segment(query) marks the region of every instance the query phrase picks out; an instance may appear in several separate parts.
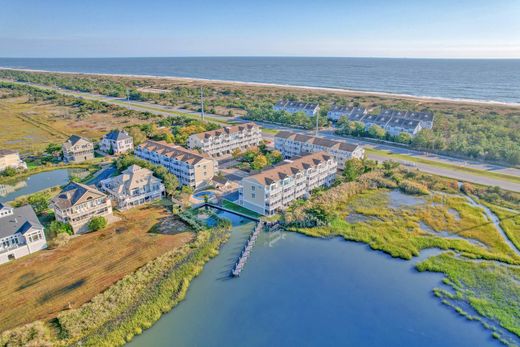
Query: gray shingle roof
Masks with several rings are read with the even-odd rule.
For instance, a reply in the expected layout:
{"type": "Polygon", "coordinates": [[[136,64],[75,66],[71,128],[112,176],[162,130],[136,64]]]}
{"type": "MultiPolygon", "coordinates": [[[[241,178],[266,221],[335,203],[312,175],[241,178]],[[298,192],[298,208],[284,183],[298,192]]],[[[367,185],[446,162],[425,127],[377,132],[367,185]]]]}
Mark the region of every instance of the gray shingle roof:
{"type": "Polygon", "coordinates": [[[0,218],[0,238],[4,238],[15,234],[19,232],[23,234],[31,228],[31,227],[43,229],[43,227],[37,217],[33,209],[30,205],[26,205],[21,207],[13,209],[13,214],[0,218]]]}
{"type": "Polygon", "coordinates": [[[113,130],[104,136],[104,138],[109,140],[118,141],[129,139],[130,137],[126,131],[117,130],[113,130]]]}
{"type": "Polygon", "coordinates": [[[75,182],[71,182],[55,197],[51,200],[53,204],[60,209],[65,209],[76,205],[84,202],[90,199],[96,199],[102,197],[106,195],[94,188],[80,183],[75,182]]]}

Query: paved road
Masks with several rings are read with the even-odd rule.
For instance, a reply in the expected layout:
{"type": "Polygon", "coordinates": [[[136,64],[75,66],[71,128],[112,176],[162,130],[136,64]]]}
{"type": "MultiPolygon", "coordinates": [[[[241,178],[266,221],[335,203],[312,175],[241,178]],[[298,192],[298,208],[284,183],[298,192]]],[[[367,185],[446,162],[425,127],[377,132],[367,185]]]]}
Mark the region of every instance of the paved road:
{"type": "MultiPolygon", "coordinates": [[[[357,143],[369,148],[391,151],[397,153],[426,159],[431,161],[448,164],[456,165],[462,168],[466,167],[484,171],[491,171],[506,174],[512,176],[520,177],[520,169],[489,164],[478,162],[470,162],[450,157],[431,154],[426,154],[413,150],[385,144],[375,144],[371,142],[360,139],[351,140],[333,134],[332,129],[321,130],[319,135],[327,138],[336,139],[357,143]]],[[[57,88],[26,83],[16,82],[48,90],[53,90],[63,94],[111,103],[136,111],[145,111],[156,114],[167,116],[172,116],[182,114],[192,117],[199,117],[199,114],[192,111],[177,109],[167,106],[157,105],[145,102],[133,101],[128,101],[124,99],[88,93],[71,91],[57,88]]],[[[461,171],[420,163],[415,163],[415,168],[425,172],[444,176],[460,180],[486,185],[498,186],[504,189],[520,192],[520,184],[509,181],[504,179],[484,176],[465,171],[461,171]]],[[[314,131],[290,128],[261,122],[256,122],[265,128],[276,130],[288,130],[299,133],[308,134],[314,134],[314,131]]],[[[211,114],[205,114],[208,118],[223,122],[229,121],[246,122],[246,120],[211,114]]],[[[375,160],[384,161],[390,159],[384,155],[369,153],[368,158],[375,160]]],[[[264,137],[271,139],[275,136],[272,133],[264,132],[264,137]]]]}

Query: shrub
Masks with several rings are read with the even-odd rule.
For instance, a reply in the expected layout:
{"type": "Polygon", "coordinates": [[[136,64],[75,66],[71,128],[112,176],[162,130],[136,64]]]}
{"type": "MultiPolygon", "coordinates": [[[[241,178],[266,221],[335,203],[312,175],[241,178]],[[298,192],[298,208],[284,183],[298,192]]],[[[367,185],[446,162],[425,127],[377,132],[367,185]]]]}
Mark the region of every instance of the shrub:
{"type": "Polygon", "coordinates": [[[428,189],[425,185],[415,182],[407,180],[402,180],[399,185],[399,189],[405,193],[410,194],[418,194],[425,195],[429,194],[429,190],[428,189]]]}
{"type": "Polygon", "coordinates": [[[64,233],[69,235],[73,235],[73,230],[71,225],[68,223],[58,221],[54,220],[56,221],[53,221],[49,224],[48,229],[49,233],[54,236],[57,236],[64,233]]]}
{"type": "Polygon", "coordinates": [[[88,225],[89,232],[90,231],[96,231],[102,229],[107,226],[107,221],[105,217],[101,216],[96,216],[91,219],[88,225]]]}

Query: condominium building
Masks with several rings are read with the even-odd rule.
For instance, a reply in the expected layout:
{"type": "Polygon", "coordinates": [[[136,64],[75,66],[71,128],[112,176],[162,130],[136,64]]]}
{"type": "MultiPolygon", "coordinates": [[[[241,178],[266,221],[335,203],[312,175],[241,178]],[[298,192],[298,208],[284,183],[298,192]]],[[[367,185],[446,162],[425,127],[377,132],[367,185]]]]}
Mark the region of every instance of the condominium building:
{"type": "Polygon", "coordinates": [[[294,156],[299,156],[308,153],[312,153],[322,151],[326,152],[334,157],[339,169],[343,170],[345,165],[345,161],[354,158],[360,159],[364,157],[365,151],[363,147],[355,144],[318,137],[294,133],[287,131],[281,131],[276,134],[274,139],[275,149],[279,150],[284,156],[286,159],[294,156]]]}
{"type": "Polygon", "coordinates": [[[123,171],[121,175],[103,180],[99,184],[100,189],[108,194],[117,205],[117,209],[124,210],[160,199],[163,195],[165,188],[160,179],[153,176],[152,171],[137,165],[132,165],[123,171]]]}
{"type": "Polygon", "coordinates": [[[99,144],[99,149],[107,153],[116,155],[125,153],[129,151],[133,150],[133,138],[125,131],[118,130],[114,130],[103,136],[99,144]]]}
{"type": "Polygon", "coordinates": [[[112,206],[111,201],[107,195],[92,187],[80,183],[72,182],[67,185],[57,196],[53,198],[51,204],[54,210],[56,220],[62,222],[69,223],[72,227],[75,233],[82,233],[88,231],[88,224],[93,217],[102,216],[109,219],[112,215],[112,206]]]}
{"type": "Polygon", "coordinates": [[[241,206],[264,215],[272,215],[285,208],[296,199],[307,197],[313,189],[323,186],[329,186],[334,182],[337,170],[337,163],[332,155],[330,155],[325,152],[317,152],[300,157],[293,160],[287,160],[281,164],[254,175],[243,178],[239,190],[239,202],[241,206]]]}
{"type": "Polygon", "coordinates": [[[361,117],[367,114],[367,110],[362,107],[353,107],[348,106],[334,105],[327,113],[327,118],[334,121],[338,121],[342,117],[347,117],[348,119],[357,117],[361,117]]]}
{"type": "Polygon", "coordinates": [[[407,133],[414,136],[422,129],[421,122],[417,120],[415,120],[395,117],[386,123],[385,129],[390,135],[397,136],[403,133],[407,133]]]}
{"type": "Polygon", "coordinates": [[[390,109],[386,109],[382,108],[380,115],[382,115],[393,118],[400,118],[417,121],[420,123],[420,127],[426,129],[432,129],[434,120],[434,114],[430,111],[423,111],[419,112],[413,111],[403,111],[390,109]]]}
{"type": "Polygon", "coordinates": [[[41,250],[47,248],[47,244],[44,232],[44,228],[39,221],[33,209],[29,204],[18,208],[13,208],[5,204],[0,203],[0,264],[16,259],[41,250]]]}
{"type": "Polygon", "coordinates": [[[320,108],[318,103],[313,103],[297,102],[295,101],[282,100],[273,105],[273,110],[278,111],[284,111],[290,113],[302,112],[309,116],[313,116],[317,114],[320,108]]]}
{"type": "Polygon", "coordinates": [[[155,164],[162,165],[178,178],[180,184],[196,188],[203,184],[208,184],[216,173],[218,166],[217,162],[207,155],[175,145],[169,144],[163,141],[155,141],[149,140],[135,148],[134,154],[139,157],[155,164]]]}
{"type": "Polygon", "coordinates": [[[188,139],[188,147],[192,149],[199,149],[203,152],[211,156],[219,156],[232,153],[233,150],[238,149],[245,149],[249,147],[259,145],[262,140],[262,133],[260,127],[254,123],[252,122],[233,126],[225,127],[219,129],[191,135],[188,139]]]}
{"type": "Polygon", "coordinates": [[[82,137],[76,135],[72,135],[62,146],[63,152],[63,157],[65,162],[72,163],[76,163],[92,159],[94,158],[94,144],[90,141],[82,137]]]}
{"type": "Polygon", "coordinates": [[[21,169],[27,169],[27,166],[25,162],[21,160],[21,159],[18,152],[11,150],[6,149],[2,149],[1,151],[0,149],[0,173],[8,168],[21,169]]]}

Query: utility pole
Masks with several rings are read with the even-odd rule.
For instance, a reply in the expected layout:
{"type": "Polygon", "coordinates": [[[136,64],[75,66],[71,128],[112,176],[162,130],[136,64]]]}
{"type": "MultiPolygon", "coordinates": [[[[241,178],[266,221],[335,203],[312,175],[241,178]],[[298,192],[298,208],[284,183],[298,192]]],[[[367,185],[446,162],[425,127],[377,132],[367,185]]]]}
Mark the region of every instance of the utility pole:
{"type": "Polygon", "coordinates": [[[203,121],[204,119],[204,98],[203,89],[202,85],[200,89],[201,105],[201,117],[203,121]]]}
{"type": "Polygon", "coordinates": [[[316,114],[316,123],[315,136],[318,136],[319,126],[319,110],[316,114]]]}

